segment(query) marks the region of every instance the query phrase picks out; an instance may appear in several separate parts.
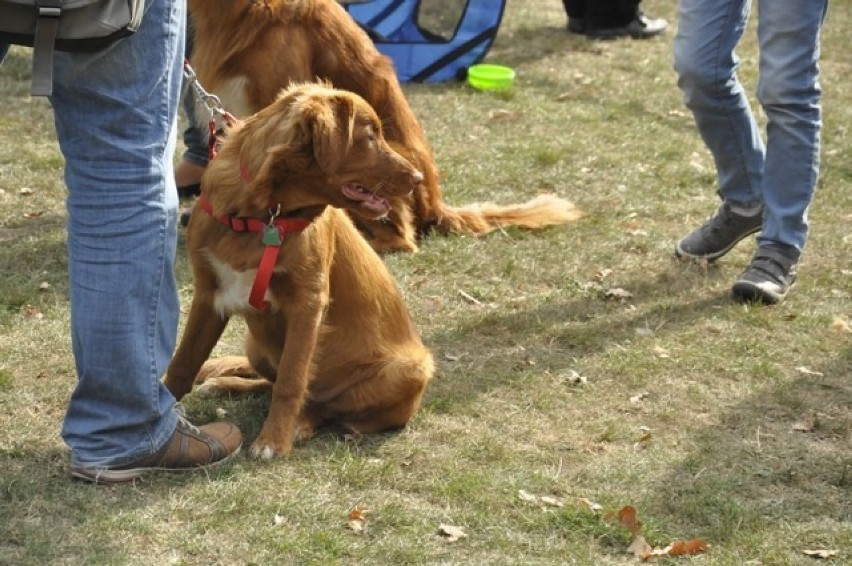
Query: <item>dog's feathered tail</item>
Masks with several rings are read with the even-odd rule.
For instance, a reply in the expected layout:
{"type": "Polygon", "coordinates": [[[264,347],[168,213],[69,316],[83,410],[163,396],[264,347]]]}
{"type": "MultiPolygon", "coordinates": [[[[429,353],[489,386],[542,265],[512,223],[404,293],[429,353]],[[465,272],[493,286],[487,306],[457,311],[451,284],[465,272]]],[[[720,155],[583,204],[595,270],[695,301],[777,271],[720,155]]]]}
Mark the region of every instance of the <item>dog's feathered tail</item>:
{"type": "Polygon", "coordinates": [[[432,228],[442,233],[481,235],[502,228],[513,226],[530,229],[538,229],[550,226],[568,224],[581,218],[584,214],[571,202],[552,194],[545,194],[536,197],[526,203],[510,205],[500,205],[488,202],[470,204],[460,207],[451,207],[442,202],[432,212],[432,228]]]}

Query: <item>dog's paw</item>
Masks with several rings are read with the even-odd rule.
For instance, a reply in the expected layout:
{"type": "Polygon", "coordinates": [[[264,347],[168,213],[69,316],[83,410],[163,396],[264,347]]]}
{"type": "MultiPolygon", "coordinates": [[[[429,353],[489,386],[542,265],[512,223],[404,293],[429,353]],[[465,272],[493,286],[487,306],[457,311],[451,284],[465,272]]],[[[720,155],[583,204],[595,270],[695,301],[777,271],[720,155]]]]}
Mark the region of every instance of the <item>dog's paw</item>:
{"type": "Polygon", "coordinates": [[[279,457],[284,456],[290,452],[290,447],[286,447],[272,443],[265,442],[258,438],[252,445],[250,449],[250,453],[252,457],[260,460],[269,461],[279,457]]]}

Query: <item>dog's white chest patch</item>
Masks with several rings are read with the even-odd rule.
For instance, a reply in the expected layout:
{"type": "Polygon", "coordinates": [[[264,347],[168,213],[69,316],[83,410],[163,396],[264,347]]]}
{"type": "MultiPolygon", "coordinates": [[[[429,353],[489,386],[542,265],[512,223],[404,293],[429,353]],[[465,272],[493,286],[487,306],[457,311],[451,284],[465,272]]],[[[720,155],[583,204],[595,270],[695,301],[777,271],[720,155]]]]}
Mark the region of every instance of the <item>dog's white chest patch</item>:
{"type": "MultiPolygon", "coordinates": [[[[256,269],[237,271],[227,264],[208,254],[207,258],[216,275],[219,285],[214,300],[214,307],[220,315],[226,316],[249,309],[249,297],[257,273],[256,269]]],[[[271,303],[271,296],[267,288],[263,299],[271,303]]]]}

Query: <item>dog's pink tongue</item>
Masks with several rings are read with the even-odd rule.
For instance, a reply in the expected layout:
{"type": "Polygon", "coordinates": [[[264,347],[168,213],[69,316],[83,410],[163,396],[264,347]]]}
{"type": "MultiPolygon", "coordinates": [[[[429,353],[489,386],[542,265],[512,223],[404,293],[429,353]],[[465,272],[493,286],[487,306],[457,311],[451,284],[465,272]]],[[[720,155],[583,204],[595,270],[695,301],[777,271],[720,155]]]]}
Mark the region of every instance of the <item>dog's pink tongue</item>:
{"type": "Polygon", "coordinates": [[[342,188],[343,194],[351,200],[361,202],[367,208],[377,213],[384,214],[390,210],[390,206],[387,200],[372,193],[355,184],[345,184],[342,188]]]}

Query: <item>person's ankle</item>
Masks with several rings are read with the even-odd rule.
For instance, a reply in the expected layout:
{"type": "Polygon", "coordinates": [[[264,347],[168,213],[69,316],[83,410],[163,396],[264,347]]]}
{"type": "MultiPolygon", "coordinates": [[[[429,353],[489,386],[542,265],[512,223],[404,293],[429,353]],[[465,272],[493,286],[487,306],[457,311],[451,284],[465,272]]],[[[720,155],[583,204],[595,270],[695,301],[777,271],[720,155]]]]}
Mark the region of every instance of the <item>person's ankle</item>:
{"type": "Polygon", "coordinates": [[[205,167],[184,159],[177,164],[174,169],[174,175],[176,186],[180,188],[199,184],[202,176],[206,168],[205,167]]]}

